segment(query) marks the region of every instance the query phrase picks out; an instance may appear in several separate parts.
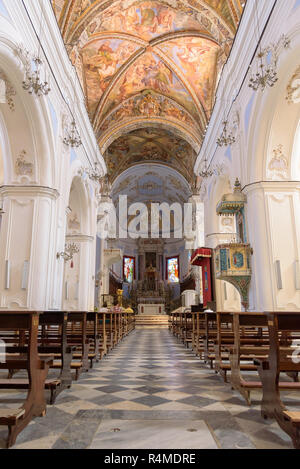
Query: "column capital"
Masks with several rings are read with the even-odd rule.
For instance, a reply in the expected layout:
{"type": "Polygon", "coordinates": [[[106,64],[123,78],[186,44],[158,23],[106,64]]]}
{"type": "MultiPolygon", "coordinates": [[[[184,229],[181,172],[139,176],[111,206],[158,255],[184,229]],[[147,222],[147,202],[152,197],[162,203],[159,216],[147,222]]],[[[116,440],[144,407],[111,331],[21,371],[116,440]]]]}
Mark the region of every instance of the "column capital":
{"type": "Polygon", "coordinates": [[[67,241],[80,242],[93,242],[95,238],[92,236],[81,234],[72,234],[70,235],[66,235],[66,239],[67,241]]]}
{"type": "Polygon", "coordinates": [[[2,197],[19,196],[30,197],[37,196],[51,198],[54,200],[57,200],[60,194],[57,190],[46,186],[24,185],[7,185],[3,186],[0,186],[0,194],[2,197]]]}
{"type": "Polygon", "coordinates": [[[300,190],[300,181],[261,181],[257,182],[254,182],[247,185],[241,190],[247,195],[257,191],[270,192],[292,192],[300,190]]]}

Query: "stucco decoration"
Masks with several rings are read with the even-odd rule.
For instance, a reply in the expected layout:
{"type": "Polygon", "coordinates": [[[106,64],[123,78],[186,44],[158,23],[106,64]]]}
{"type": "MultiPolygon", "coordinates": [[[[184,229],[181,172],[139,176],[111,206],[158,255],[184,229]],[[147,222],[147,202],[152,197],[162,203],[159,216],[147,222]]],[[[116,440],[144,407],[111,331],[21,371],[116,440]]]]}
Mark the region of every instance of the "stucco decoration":
{"type": "Polygon", "coordinates": [[[26,160],[28,159],[27,154],[27,153],[24,149],[20,154],[16,161],[15,167],[15,171],[17,176],[25,176],[29,177],[29,178],[33,176],[34,164],[26,160]]]}
{"type": "Polygon", "coordinates": [[[279,144],[272,152],[273,156],[268,166],[267,174],[268,178],[272,179],[273,180],[279,180],[286,179],[288,178],[288,174],[289,166],[288,161],[283,152],[283,145],[279,144]]]}
{"type": "Polygon", "coordinates": [[[286,98],[289,104],[296,104],[300,103],[300,66],[299,66],[291,78],[287,87],[287,94],[286,98]]]}
{"type": "Polygon", "coordinates": [[[14,96],[16,96],[16,92],[10,81],[8,79],[5,73],[0,69],[0,104],[7,104],[12,112],[13,111],[15,110],[14,96]]]}

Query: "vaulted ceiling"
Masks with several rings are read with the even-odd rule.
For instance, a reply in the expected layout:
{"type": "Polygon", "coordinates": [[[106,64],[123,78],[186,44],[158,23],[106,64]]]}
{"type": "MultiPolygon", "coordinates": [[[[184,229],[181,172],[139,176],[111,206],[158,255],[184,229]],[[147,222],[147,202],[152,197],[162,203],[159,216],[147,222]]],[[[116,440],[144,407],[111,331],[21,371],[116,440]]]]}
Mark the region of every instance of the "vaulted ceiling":
{"type": "Polygon", "coordinates": [[[115,179],[127,167],[140,162],[160,162],[178,169],[187,179],[192,178],[194,162],[201,145],[206,126],[209,120],[214,102],[215,92],[222,67],[230,51],[242,11],[242,2],[238,0],[165,0],[161,1],[127,0],[52,0],[53,8],[72,62],[76,67],[86,98],[87,109],[111,178],[115,179]]]}

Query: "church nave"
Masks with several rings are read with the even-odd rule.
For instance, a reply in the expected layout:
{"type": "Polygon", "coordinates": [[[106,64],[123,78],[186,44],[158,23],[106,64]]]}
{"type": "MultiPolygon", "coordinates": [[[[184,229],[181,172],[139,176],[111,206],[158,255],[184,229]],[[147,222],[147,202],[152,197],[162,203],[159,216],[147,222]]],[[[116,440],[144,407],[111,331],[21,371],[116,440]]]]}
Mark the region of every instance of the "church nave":
{"type": "Polygon", "coordinates": [[[99,457],[111,448],[118,454],[145,449],[188,450],[215,449],[300,449],[300,0],[0,0],[0,447],[10,449],[99,449],[99,457]]]}

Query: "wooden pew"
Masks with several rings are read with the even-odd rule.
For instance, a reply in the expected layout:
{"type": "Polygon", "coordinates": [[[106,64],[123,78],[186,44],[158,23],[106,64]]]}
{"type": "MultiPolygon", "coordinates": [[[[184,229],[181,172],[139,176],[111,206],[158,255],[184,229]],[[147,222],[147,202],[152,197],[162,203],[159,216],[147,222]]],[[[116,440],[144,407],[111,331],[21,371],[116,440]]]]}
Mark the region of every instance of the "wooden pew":
{"type": "Polygon", "coordinates": [[[99,362],[100,356],[100,350],[99,352],[100,344],[100,335],[98,330],[99,326],[99,321],[98,312],[87,312],[87,338],[89,341],[89,352],[90,368],[93,368],[93,361],[99,362]]]}
{"type": "Polygon", "coordinates": [[[103,308],[98,313],[98,332],[100,337],[99,342],[99,351],[100,359],[102,360],[104,356],[108,353],[107,340],[107,320],[108,310],[103,308]]]}
{"type": "MultiPolygon", "coordinates": [[[[269,335],[267,314],[261,313],[233,313],[234,347],[229,347],[231,368],[231,383],[234,389],[238,390],[245,399],[249,406],[251,405],[250,394],[252,390],[262,389],[262,382],[259,380],[245,380],[241,373],[241,360],[246,360],[250,363],[242,366],[250,372],[257,372],[257,361],[262,361],[267,360],[269,353],[269,335]]],[[[279,383],[279,389],[290,389],[292,383],[284,381],[279,383]]]]}
{"type": "Polygon", "coordinates": [[[128,333],[130,333],[135,330],[136,324],[136,317],[134,312],[128,312],[128,333]]]}
{"type": "Polygon", "coordinates": [[[264,418],[275,418],[280,426],[291,438],[296,449],[300,449],[300,411],[294,412],[288,411],[280,399],[280,390],[283,389],[300,392],[300,382],[284,382],[280,381],[280,377],[281,373],[294,373],[298,374],[300,370],[300,354],[296,347],[300,347],[299,335],[300,331],[300,312],[275,312],[267,313],[270,343],[269,358],[261,361],[256,360],[256,362],[263,389],[263,395],[261,407],[261,413],[264,418]],[[298,345],[294,341],[298,339],[298,345]]]}
{"type": "MultiPolygon", "coordinates": [[[[40,358],[38,354],[38,339],[39,313],[35,312],[4,312],[0,311],[0,331],[17,331],[22,330],[28,334],[28,338],[27,345],[9,345],[6,349],[6,356],[3,363],[0,363],[0,369],[9,370],[27,370],[29,386],[26,400],[18,409],[6,408],[0,408],[0,425],[8,427],[7,447],[11,447],[15,442],[18,435],[30,422],[35,417],[40,416],[44,416],[46,412],[45,390],[45,383],[52,357],[46,357],[40,358]]],[[[9,380],[10,389],[18,389],[17,384],[14,388],[13,379],[8,379],[0,381],[0,389],[7,389],[6,385],[9,380]]],[[[5,338],[5,334],[1,333],[1,337],[5,338]]]]}
{"type": "Polygon", "coordinates": [[[204,327],[204,318],[202,314],[204,310],[203,305],[197,305],[191,307],[192,321],[192,348],[194,352],[199,358],[204,360],[204,346],[203,337],[205,332],[204,327]]]}
{"type": "MultiPolygon", "coordinates": [[[[231,312],[217,312],[217,337],[215,341],[215,361],[214,365],[215,369],[223,378],[226,383],[227,381],[227,375],[231,370],[231,365],[229,357],[229,350],[234,348],[235,340],[233,321],[235,313],[231,312]]],[[[239,356],[239,371],[255,372],[256,368],[252,362],[251,355],[255,352],[257,352],[257,347],[268,346],[268,333],[263,333],[261,327],[241,326],[239,330],[239,344],[244,348],[239,356]],[[251,349],[246,352],[247,345],[249,347],[255,347],[254,352],[251,349]]],[[[262,313],[253,313],[257,315],[262,313]]]]}
{"type": "Polygon", "coordinates": [[[184,312],[182,314],[183,321],[182,322],[182,335],[181,339],[186,348],[189,348],[190,345],[192,345],[192,340],[193,327],[192,314],[190,309],[186,308],[184,312]]]}
{"type": "Polygon", "coordinates": [[[45,389],[49,391],[48,392],[47,402],[52,405],[54,404],[57,397],[63,390],[71,387],[72,383],[71,365],[75,348],[67,344],[67,336],[68,312],[44,312],[39,319],[40,329],[38,350],[39,354],[50,354],[54,356],[54,358],[61,361],[61,366],[59,375],[56,380],[54,379],[46,379],[45,389]]]}
{"type": "MultiPolygon", "coordinates": [[[[73,353],[73,359],[71,363],[71,370],[75,371],[75,380],[77,381],[81,373],[89,371],[89,346],[90,342],[87,336],[87,312],[68,312],[67,337],[67,344],[72,347],[75,347],[75,351],[73,353]]],[[[56,360],[50,368],[58,369],[62,368],[62,360],[56,360]]]]}
{"type": "Polygon", "coordinates": [[[241,372],[241,359],[249,361],[249,363],[243,366],[243,371],[254,372],[258,371],[252,360],[256,358],[263,358],[268,356],[269,348],[264,339],[262,331],[264,329],[266,335],[267,325],[267,317],[264,313],[247,312],[243,313],[232,313],[233,319],[234,346],[228,345],[225,347],[229,352],[231,371],[231,386],[235,389],[244,397],[249,406],[251,403],[251,391],[263,388],[259,380],[255,381],[245,380],[241,372]]]}

